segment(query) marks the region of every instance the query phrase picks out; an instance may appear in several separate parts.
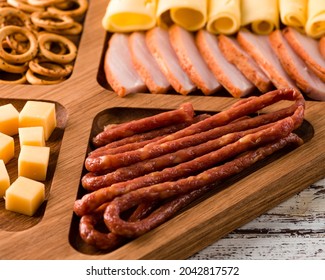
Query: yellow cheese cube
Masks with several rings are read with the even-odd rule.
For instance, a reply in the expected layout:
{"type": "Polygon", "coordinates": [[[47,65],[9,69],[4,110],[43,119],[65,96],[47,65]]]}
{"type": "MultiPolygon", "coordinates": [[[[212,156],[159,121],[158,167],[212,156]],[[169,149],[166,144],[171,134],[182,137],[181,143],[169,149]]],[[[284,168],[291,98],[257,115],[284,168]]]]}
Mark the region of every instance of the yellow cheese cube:
{"type": "Polygon", "coordinates": [[[14,138],[0,132],[0,159],[2,159],[3,160],[5,164],[11,159],[14,157],[14,138]]]}
{"type": "Polygon", "coordinates": [[[33,216],[45,199],[45,185],[42,183],[28,178],[22,177],[18,177],[7,190],[5,194],[5,209],[26,215],[33,216]]]}
{"type": "Polygon", "coordinates": [[[55,104],[54,103],[38,101],[27,101],[19,115],[19,127],[42,126],[44,129],[44,136],[46,141],[48,140],[51,134],[57,125],[56,120],[55,104]]]}
{"type": "Polygon", "coordinates": [[[20,146],[26,145],[33,146],[45,146],[44,129],[42,126],[37,126],[39,127],[22,127],[18,129],[19,133],[19,136],[20,146]]]}
{"type": "Polygon", "coordinates": [[[18,159],[18,176],[22,176],[39,181],[45,181],[46,179],[50,153],[50,147],[31,146],[23,145],[21,149],[18,159]]]}
{"type": "Polygon", "coordinates": [[[0,132],[1,132],[10,136],[12,136],[18,133],[19,116],[19,112],[17,110],[13,105],[9,103],[0,107],[0,132]]]}
{"type": "Polygon", "coordinates": [[[3,160],[0,160],[0,198],[2,198],[5,194],[6,190],[9,188],[10,184],[10,178],[3,160]]]}

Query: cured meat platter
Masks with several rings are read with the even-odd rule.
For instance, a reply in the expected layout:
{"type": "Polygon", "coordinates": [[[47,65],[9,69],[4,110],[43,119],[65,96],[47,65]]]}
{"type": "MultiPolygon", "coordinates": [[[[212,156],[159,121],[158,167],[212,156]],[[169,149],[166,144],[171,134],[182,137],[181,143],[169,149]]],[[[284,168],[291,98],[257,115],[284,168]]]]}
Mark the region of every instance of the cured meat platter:
{"type": "MultiPolygon", "coordinates": [[[[10,103],[20,110],[27,100],[41,100],[55,103],[57,115],[57,127],[49,140],[51,151],[51,159],[46,184],[46,201],[33,217],[10,213],[4,209],[4,201],[0,202],[0,259],[185,259],[289,198],[325,176],[325,120],[324,116],[325,102],[306,100],[305,120],[298,134],[306,141],[301,147],[279,153],[235,176],[201,199],[192,204],[174,218],[146,234],[126,244],[113,252],[104,252],[90,248],[83,243],[78,234],[78,219],[73,212],[73,206],[81,191],[80,181],[84,171],[84,161],[89,149],[89,140],[107,124],[119,123],[173,109],[186,102],[191,102],[197,112],[215,113],[229,108],[236,100],[226,94],[207,96],[192,94],[185,96],[174,94],[163,95],[144,93],[139,93],[120,98],[106,84],[103,71],[103,57],[108,38],[100,23],[100,19],[104,16],[107,0],[91,1],[84,23],[84,28],[78,47],[78,53],[71,77],[64,82],[54,85],[0,85],[0,105],[10,103]]],[[[8,166],[11,179],[17,176],[15,164],[17,157],[8,166]]]]}

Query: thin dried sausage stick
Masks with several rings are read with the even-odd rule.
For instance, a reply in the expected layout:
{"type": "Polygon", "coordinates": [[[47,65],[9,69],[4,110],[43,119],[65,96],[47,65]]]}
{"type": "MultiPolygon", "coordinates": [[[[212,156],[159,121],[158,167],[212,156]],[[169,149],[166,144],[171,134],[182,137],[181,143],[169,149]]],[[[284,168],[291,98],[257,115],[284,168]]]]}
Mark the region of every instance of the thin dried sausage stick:
{"type": "Polygon", "coordinates": [[[100,175],[90,172],[83,176],[81,182],[83,187],[89,191],[94,191],[107,186],[120,182],[126,181],[152,172],[161,170],[167,167],[173,166],[180,163],[191,160],[195,158],[218,149],[226,145],[238,140],[244,136],[266,128],[273,124],[268,124],[266,125],[251,129],[234,133],[230,133],[222,136],[219,138],[208,141],[195,146],[189,147],[151,159],[138,162],[134,164],[116,169],[115,171],[100,175]]]}
{"type": "Polygon", "coordinates": [[[193,106],[189,103],[184,103],[178,109],[161,113],[153,116],[147,117],[113,126],[111,129],[107,129],[103,131],[94,137],[92,143],[93,141],[94,146],[99,147],[116,140],[139,133],[149,131],[157,128],[172,125],[170,124],[181,123],[190,120],[194,117],[194,113],[193,106]]]}
{"type": "Polygon", "coordinates": [[[89,153],[88,157],[95,157],[104,155],[109,154],[115,154],[137,149],[142,147],[151,142],[157,141],[163,137],[170,134],[182,129],[192,124],[200,121],[209,117],[211,115],[205,114],[201,114],[196,116],[191,120],[158,129],[139,134],[137,134],[115,141],[108,144],[104,146],[100,147],[89,153]]]}
{"type": "MultiPolygon", "coordinates": [[[[169,137],[173,138],[173,134],[155,142],[151,143],[140,149],[114,155],[106,155],[92,158],[91,156],[85,159],[85,166],[88,171],[96,173],[101,173],[106,170],[113,170],[121,167],[126,166],[148,159],[153,158],[185,148],[200,144],[210,140],[215,139],[225,134],[248,129],[256,127],[266,123],[272,122],[292,114],[296,109],[299,103],[297,102],[296,104],[278,111],[258,116],[250,119],[239,121],[233,121],[229,124],[213,128],[207,131],[206,131],[192,135],[185,136],[179,139],[172,140],[163,144],[161,141],[169,137]]],[[[211,115],[211,117],[198,123],[204,122],[209,119],[215,117],[211,115]]],[[[193,126],[192,124],[189,128],[193,126]]]]}
{"type": "Polygon", "coordinates": [[[117,234],[134,238],[143,234],[158,226],[173,216],[175,212],[165,211],[163,208],[159,209],[152,214],[138,222],[128,222],[120,218],[120,213],[138,204],[147,199],[154,200],[159,200],[164,199],[189,192],[206,186],[211,184],[215,184],[233,175],[238,173],[280,149],[284,147],[289,143],[297,143],[301,144],[301,140],[295,133],[290,135],[275,142],[262,147],[256,150],[248,152],[241,156],[220,166],[215,167],[205,171],[197,175],[186,178],[173,182],[167,182],[139,189],[128,193],[113,200],[106,208],[104,215],[104,221],[109,230],[117,234]]]}
{"type": "Polygon", "coordinates": [[[75,213],[80,216],[87,214],[93,211],[102,204],[113,199],[115,197],[136,189],[164,181],[173,180],[196,173],[205,169],[210,168],[217,163],[230,158],[248,150],[249,149],[286,136],[302,122],[303,118],[304,110],[303,106],[299,106],[292,117],[288,117],[277,122],[273,126],[252,134],[247,135],[235,142],[225,146],[218,150],[189,161],[170,168],[167,168],[159,172],[154,172],[144,176],[136,178],[130,181],[119,183],[106,187],[85,195],[80,199],[75,201],[74,208],[75,213]]]}

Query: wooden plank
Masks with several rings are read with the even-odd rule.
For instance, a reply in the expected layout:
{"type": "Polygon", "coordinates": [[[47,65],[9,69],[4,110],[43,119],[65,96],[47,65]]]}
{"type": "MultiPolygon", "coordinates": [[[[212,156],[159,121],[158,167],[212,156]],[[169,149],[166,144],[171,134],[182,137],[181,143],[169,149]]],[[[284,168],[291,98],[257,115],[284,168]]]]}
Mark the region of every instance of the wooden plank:
{"type": "MultiPolygon", "coordinates": [[[[271,211],[264,218],[269,217],[273,223],[261,228],[275,231],[284,225],[274,225],[274,217],[281,217],[271,209],[325,176],[325,120],[323,116],[325,103],[309,101],[307,102],[305,119],[313,129],[313,134],[303,146],[251,173],[233,180],[228,186],[192,207],[165,224],[112,253],[84,252],[75,249],[73,245],[77,233],[70,229],[73,218],[72,206],[77,196],[89,139],[95,117],[104,110],[118,107],[128,109],[131,115],[137,109],[173,109],[185,102],[191,102],[198,111],[221,111],[236,101],[228,97],[191,95],[183,96],[172,94],[165,96],[140,93],[121,99],[114,93],[104,87],[99,81],[103,79],[100,69],[106,34],[99,23],[105,11],[107,0],[91,1],[79,47],[78,55],[73,74],[68,80],[61,84],[50,86],[8,85],[0,85],[1,102],[9,102],[13,99],[20,99],[20,103],[28,99],[45,100],[58,103],[65,112],[66,121],[59,151],[43,216],[36,225],[26,228],[22,227],[25,220],[15,220],[10,229],[0,224],[0,259],[174,259],[186,259],[211,244],[225,244],[230,239],[238,240],[237,244],[245,240],[252,241],[250,233],[233,231],[239,228],[244,231],[249,222],[267,211],[271,211]],[[225,236],[228,237],[214,243],[225,236]]],[[[222,254],[227,255],[226,248],[232,246],[228,242],[222,254]]],[[[317,213],[319,207],[315,206],[310,212],[317,213]]],[[[322,236],[316,236],[314,240],[322,242],[322,236]]],[[[299,211],[303,211],[306,206],[298,206],[299,211]]],[[[253,257],[265,253],[256,251],[253,257]]],[[[239,255],[241,251],[239,244],[236,249],[239,255]]],[[[320,217],[313,225],[324,220],[320,217]]],[[[258,241],[260,237],[255,234],[253,238],[258,241]]],[[[315,193],[309,198],[314,202],[315,193]]],[[[218,256],[208,254],[209,259],[218,256]]],[[[301,218],[302,223],[307,223],[306,219],[301,218]]],[[[306,245],[314,246],[307,240],[306,245]]],[[[281,208],[280,213],[288,211],[281,208]]],[[[291,257],[295,254],[293,249],[291,257]]],[[[252,226],[255,231],[257,226],[252,226]]],[[[278,245],[282,244],[280,239],[278,245]]]]}

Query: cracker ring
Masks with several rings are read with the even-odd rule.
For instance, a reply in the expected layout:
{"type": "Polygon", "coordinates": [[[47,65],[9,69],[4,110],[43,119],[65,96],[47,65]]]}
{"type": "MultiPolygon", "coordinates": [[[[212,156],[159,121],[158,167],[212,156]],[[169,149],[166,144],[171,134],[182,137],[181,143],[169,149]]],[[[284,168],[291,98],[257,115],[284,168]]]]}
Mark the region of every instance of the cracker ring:
{"type": "Polygon", "coordinates": [[[23,34],[24,35],[28,38],[29,42],[29,46],[28,50],[24,53],[20,54],[10,54],[4,50],[3,46],[4,45],[0,44],[0,56],[8,62],[11,63],[23,63],[29,61],[35,57],[38,51],[38,45],[37,40],[32,32],[27,29],[27,28],[15,26],[6,26],[1,29],[0,30],[0,42],[1,42],[8,36],[12,34],[19,33],[23,34]]]}
{"type": "Polygon", "coordinates": [[[44,76],[54,78],[60,78],[68,76],[72,72],[73,68],[73,64],[63,64],[65,65],[58,64],[43,57],[37,57],[35,58],[29,62],[29,68],[35,73],[44,76]],[[46,65],[47,66],[42,66],[42,64],[46,65]]]}
{"type": "Polygon", "coordinates": [[[77,48],[75,44],[72,41],[65,37],[57,34],[45,33],[41,33],[38,38],[39,46],[42,55],[48,59],[55,62],[60,63],[66,64],[71,62],[76,58],[77,52],[77,48]],[[60,42],[64,44],[68,49],[68,53],[66,54],[57,54],[47,49],[46,46],[47,42],[60,42]]]}
{"type": "Polygon", "coordinates": [[[1,8],[0,9],[0,26],[4,26],[6,18],[9,17],[15,17],[21,20],[25,27],[29,29],[32,29],[32,23],[29,16],[25,13],[20,10],[17,9],[12,7],[3,7],[1,8]]]}
{"type": "Polygon", "coordinates": [[[64,2],[66,0],[27,0],[27,3],[33,6],[40,7],[49,7],[47,6],[53,5],[64,2]]]}
{"type": "Polygon", "coordinates": [[[21,73],[25,73],[28,69],[28,62],[26,62],[22,64],[18,65],[14,64],[11,64],[7,62],[1,58],[0,59],[0,70],[10,73],[17,73],[17,74],[21,73]]]}
{"type": "Polygon", "coordinates": [[[27,82],[26,75],[23,73],[19,73],[21,76],[21,78],[16,80],[4,80],[0,79],[0,84],[23,84],[27,82]]]}
{"type": "Polygon", "coordinates": [[[72,2],[77,5],[77,8],[73,9],[61,9],[60,10],[59,5],[55,6],[51,6],[46,9],[50,12],[71,16],[73,18],[79,21],[86,12],[88,8],[88,0],[71,0],[69,1],[70,3],[72,2]]]}
{"type": "Polygon", "coordinates": [[[29,83],[33,85],[52,85],[60,83],[64,81],[65,79],[66,78],[53,79],[49,79],[49,77],[42,76],[38,77],[36,75],[30,68],[26,73],[26,78],[29,83]]]}
{"type": "Polygon", "coordinates": [[[45,47],[48,50],[57,54],[61,54],[61,55],[66,53],[68,49],[67,48],[62,42],[46,42],[45,47]]]}
{"type": "Polygon", "coordinates": [[[48,32],[49,32],[62,35],[79,35],[82,31],[83,27],[80,23],[75,21],[72,27],[65,29],[61,29],[61,30],[53,28],[43,28],[48,32]]]}
{"type": "Polygon", "coordinates": [[[72,27],[74,22],[73,18],[69,16],[60,14],[52,13],[47,11],[43,11],[41,12],[35,12],[31,14],[31,20],[33,23],[35,25],[42,28],[66,29],[72,27]]]}
{"type": "Polygon", "coordinates": [[[29,4],[23,1],[19,0],[7,0],[7,3],[14,7],[27,13],[32,13],[38,11],[44,11],[44,8],[42,7],[37,7],[29,4]]]}

